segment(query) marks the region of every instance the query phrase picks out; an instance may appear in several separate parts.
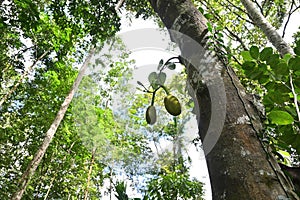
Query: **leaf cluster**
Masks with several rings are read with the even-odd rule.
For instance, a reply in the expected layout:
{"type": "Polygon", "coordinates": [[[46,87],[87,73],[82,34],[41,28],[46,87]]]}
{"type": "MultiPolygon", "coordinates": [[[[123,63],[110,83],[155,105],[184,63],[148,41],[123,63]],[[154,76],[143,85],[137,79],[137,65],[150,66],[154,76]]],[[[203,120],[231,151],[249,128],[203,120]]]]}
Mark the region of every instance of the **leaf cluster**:
{"type": "Polygon", "coordinates": [[[245,77],[251,81],[255,87],[254,91],[258,91],[261,96],[261,101],[264,107],[264,111],[267,118],[265,122],[271,141],[274,145],[291,153],[291,148],[295,150],[299,155],[300,151],[299,112],[300,82],[300,42],[297,42],[295,49],[294,47],[295,56],[285,55],[282,59],[279,54],[274,52],[272,48],[267,47],[260,51],[258,47],[252,46],[249,51],[242,52],[242,56],[244,60],[242,67],[245,77]],[[271,137],[270,132],[276,135],[275,137],[271,137]]]}

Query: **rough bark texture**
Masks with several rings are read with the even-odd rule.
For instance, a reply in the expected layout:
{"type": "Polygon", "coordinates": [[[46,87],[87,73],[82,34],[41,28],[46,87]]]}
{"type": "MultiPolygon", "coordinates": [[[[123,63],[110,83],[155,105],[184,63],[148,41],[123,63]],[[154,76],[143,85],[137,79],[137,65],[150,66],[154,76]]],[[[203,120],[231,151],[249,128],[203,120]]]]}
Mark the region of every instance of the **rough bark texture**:
{"type": "Polygon", "coordinates": [[[291,47],[286,43],[276,30],[266,19],[258,10],[250,0],[241,0],[242,5],[243,4],[247,11],[249,16],[255,25],[260,28],[267,37],[272,44],[279,52],[282,55],[289,53],[293,55],[293,51],[291,47]]]}
{"type": "MultiPolygon", "coordinates": [[[[220,114],[222,110],[222,106],[226,109],[226,117],[223,129],[217,143],[212,150],[204,148],[211,181],[213,197],[214,200],[224,199],[235,200],[248,199],[246,200],[275,199],[286,199],[288,195],[292,199],[296,199],[281,181],[282,173],[276,162],[272,163],[268,157],[267,153],[257,136],[261,128],[261,124],[258,116],[253,108],[235,74],[228,66],[222,66],[214,56],[215,60],[211,60],[213,69],[206,69],[205,72],[212,70],[212,75],[217,70],[221,71],[226,94],[227,101],[226,105],[221,105],[220,101],[216,101],[219,93],[221,98],[222,91],[218,89],[218,85],[214,85],[214,75],[208,76],[211,80],[206,80],[199,86],[199,80],[195,80],[194,76],[196,72],[201,71],[201,66],[191,66],[188,61],[184,61],[186,65],[188,73],[188,79],[196,94],[196,99],[198,100],[200,113],[198,117],[201,140],[205,142],[205,138],[214,133],[208,131],[211,121],[212,109],[216,103],[220,108],[220,114]]],[[[205,48],[206,42],[205,36],[207,33],[206,20],[198,10],[193,5],[190,0],[150,0],[152,7],[158,14],[168,29],[173,29],[191,37],[205,48]]],[[[188,60],[192,60],[196,57],[206,56],[211,54],[206,50],[203,52],[189,52],[189,45],[183,40],[171,35],[171,39],[179,45],[183,57],[188,60]]]]}
{"type": "Polygon", "coordinates": [[[22,176],[20,181],[19,182],[19,190],[15,192],[11,199],[14,200],[19,200],[21,199],[26,188],[31,178],[35,172],[45,153],[49,145],[53,138],[55,133],[67,110],[68,106],[69,106],[78,87],[84,75],[86,69],[90,61],[92,56],[94,53],[94,49],[92,49],[89,53],[89,54],[81,68],[77,77],[69,93],[62,104],[61,107],[56,116],[48,131],[46,133],[43,142],[34,156],[33,160],[30,162],[22,176]]]}

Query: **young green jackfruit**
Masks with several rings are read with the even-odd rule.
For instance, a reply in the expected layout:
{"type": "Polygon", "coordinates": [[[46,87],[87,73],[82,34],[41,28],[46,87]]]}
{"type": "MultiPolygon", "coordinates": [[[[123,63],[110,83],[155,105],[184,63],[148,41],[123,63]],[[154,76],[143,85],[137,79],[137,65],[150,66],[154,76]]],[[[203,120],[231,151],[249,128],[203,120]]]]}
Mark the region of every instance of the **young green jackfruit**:
{"type": "Polygon", "coordinates": [[[181,114],[181,106],[179,101],[176,97],[172,95],[169,95],[164,98],[164,104],[166,109],[170,114],[174,116],[179,116],[177,115],[181,114]]]}
{"type": "Polygon", "coordinates": [[[148,107],[146,113],[146,120],[148,124],[153,125],[156,121],[157,116],[156,115],[156,111],[155,107],[151,105],[151,106],[148,107]]]}

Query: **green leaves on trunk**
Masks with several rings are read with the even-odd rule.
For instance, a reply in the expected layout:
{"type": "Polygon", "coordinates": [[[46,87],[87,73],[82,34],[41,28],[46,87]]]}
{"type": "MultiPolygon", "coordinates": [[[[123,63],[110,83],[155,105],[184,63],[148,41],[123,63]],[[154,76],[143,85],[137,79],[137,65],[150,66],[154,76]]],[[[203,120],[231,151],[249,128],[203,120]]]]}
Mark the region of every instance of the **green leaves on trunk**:
{"type": "Polygon", "coordinates": [[[288,149],[290,144],[300,154],[300,140],[294,140],[291,142],[289,138],[299,134],[300,123],[297,111],[297,105],[299,108],[300,86],[300,42],[296,42],[297,45],[294,49],[296,55],[294,56],[288,54],[282,57],[277,53],[273,51],[272,47],[267,47],[261,50],[257,46],[252,46],[249,51],[244,51],[240,53],[244,61],[242,67],[245,77],[251,81],[253,90],[262,97],[261,101],[265,109],[266,120],[265,122],[268,130],[280,137],[280,140],[276,141],[277,146],[284,149],[288,149]],[[295,103],[296,98],[299,100],[295,103]],[[289,134],[289,137],[284,136],[289,134]]]}

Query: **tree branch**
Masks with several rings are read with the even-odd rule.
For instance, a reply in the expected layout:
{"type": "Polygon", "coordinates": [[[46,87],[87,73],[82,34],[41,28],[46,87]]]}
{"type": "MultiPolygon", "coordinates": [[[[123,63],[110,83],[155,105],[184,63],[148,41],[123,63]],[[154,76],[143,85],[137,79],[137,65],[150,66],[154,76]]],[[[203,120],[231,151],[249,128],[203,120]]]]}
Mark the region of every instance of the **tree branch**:
{"type": "Polygon", "coordinates": [[[227,27],[224,28],[229,32],[229,34],[235,38],[237,42],[238,41],[240,43],[243,48],[243,49],[247,51],[248,49],[242,40],[238,35],[234,33],[227,27]]]}
{"type": "MultiPolygon", "coordinates": [[[[246,14],[247,16],[248,14],[246,11],[239,7],[234,4],[228,0],[226,0],[227,2],[228,3],[238,10],[246,14]]],[[[220,3],[223,7],[224,5],[223,3],[223,5],[220,3]]],[[[229,8],[228,5],[227,8],[229,8]]]]}
{"type": "Polygon", "coordinates": [[[292,75],[290,73],[290,84],[294,98],[294,103],[295,105],[298,118],[298,122],[300,123],[300,110],[298,104],[297,95],[294,88],[293,83],[292,75]]]}
{"type": "Polygon", "coordinates": [[[292,54],[293,56],[293,51],[289,44],[285,42],[275,29],[266,19],[257,9],[250,0],[241,0],[242,3],[248,12],[249,16],[250,19],[254,22],[256,26],[260,28],[267,37],[272,44],[278,51],[282,56],[288,53],[292,54]]]}
{"type": "Polygon", "coordinates": [[[292,14],[297,10],[300,8],[300,6],[297,6],[293,11],[292,9],[295,3],[294,0],[293,0],[290,8],[287,20],[284,26],[283,33],[282,34],[282,38],[284,38],[286,30],[288,24],[292,14]]]}
{"type": "Polygon", "coordinates": [[[284,38],[286,29],[289,22],[290,18],[292,14],[291,11],[292,13],[292,9],[294,5],[294,1],[292,1],[289,12],[288,13],[288,17],[286,23],[285,23],[282,35],[282,38],[284,38]]]}
{"type": "MultiPolygon", "coordinates": [[[[251,21],[243,17],[238,13],[237,12],[232,10],[232,8],[225,4],[221,3],[220,4],[220,5],[227,8],[239,18],[247,22],[248,23],[252,24],[253,25],[255,24],[251,21]]],[[[246,14],[247,16],[248,14],[248,13],[242,9],[233,4],[227,0],[228,3],[238,10],[246,14]]]]}
{"type": "Polygon", "coordinates": [[[262,7],[258,2],[257,0],[252,1],[257,5],[262,15],[264,16],[262,7]]]}
{"type": "Polygon", "coordinates": [[[119,0],[119,1],[116,6],[115,9],[118,10],[122,7],[125,1],[126,0],[119,0]]]}

